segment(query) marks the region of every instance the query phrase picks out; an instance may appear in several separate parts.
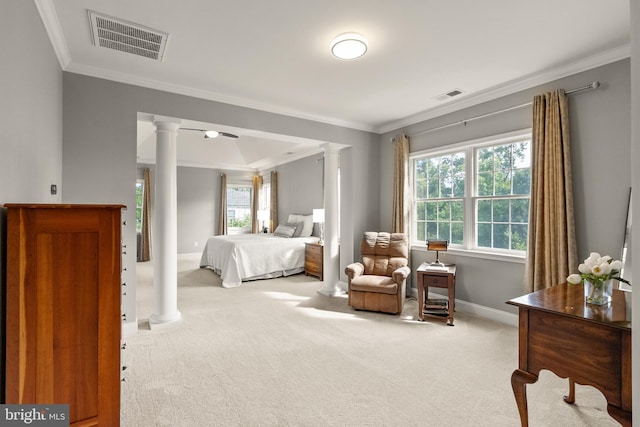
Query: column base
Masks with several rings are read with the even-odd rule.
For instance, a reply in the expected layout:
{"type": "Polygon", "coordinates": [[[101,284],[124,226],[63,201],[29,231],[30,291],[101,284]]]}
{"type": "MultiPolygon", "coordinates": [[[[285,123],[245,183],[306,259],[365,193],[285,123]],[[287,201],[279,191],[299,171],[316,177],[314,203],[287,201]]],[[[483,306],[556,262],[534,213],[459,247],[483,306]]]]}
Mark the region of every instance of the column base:
{"type": "Polygon", "coordinates": [[[334,283],[336,284],[331,285],[325,282],[322,288],[317,291],[317,293],[322,295],[331,297],[345,294],[346,293],[341,287],[339,282],[334,283]]]}
{"type": "Polygon", "coordinates": [[[149,320],[149,324],[151,329],[157,329],[166,326],[175,322],[181,320],[181,314],[178,310],[174,314],[170,315],[162,315],[152,314],[149,320]]]}

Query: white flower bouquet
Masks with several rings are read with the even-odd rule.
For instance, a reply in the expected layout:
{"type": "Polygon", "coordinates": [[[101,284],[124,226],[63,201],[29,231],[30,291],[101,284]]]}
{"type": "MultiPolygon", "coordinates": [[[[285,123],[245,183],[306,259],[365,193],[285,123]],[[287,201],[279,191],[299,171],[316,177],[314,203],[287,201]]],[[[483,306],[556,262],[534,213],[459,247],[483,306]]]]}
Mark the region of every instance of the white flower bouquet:
{"type": "Polygon", "coordinates": [[[603,305],[609,302],[613,293],[613,287],[612,283],[613,279],[630,285],[629,281],[619,276],[623,267],[623,263],[618,260],[614,260],[609,256],[602,256],[596,252],[592,252],[588,258],[581,264],[578,267],[580,274],[572,274],[567,277],[567,282],[574,285],[585,284],[585,299],[587,303],[598,305],[603,305]]]}
{"type": "Polygon", "coordinates": [[[578,267],[580,274],[572,274],[567,277],[567,282],[575,285],[583,283],[585,279],[591,281],[592,283],[596,283],[611,279],[615,279],[619,281],[630,285],[631,283],[619,276],[624,264],[619,260],[614,260],[609,256],[602,256],[596,252],[592,252],[588,258],[581,264],[578,267]]]}

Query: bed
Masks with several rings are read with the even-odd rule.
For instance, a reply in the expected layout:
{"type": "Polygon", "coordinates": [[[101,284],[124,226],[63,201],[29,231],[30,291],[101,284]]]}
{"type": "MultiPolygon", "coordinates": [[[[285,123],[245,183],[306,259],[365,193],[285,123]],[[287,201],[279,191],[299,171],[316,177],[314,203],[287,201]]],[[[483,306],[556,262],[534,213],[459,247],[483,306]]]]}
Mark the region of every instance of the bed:
{"type": "Polygon", "coordinates": [[[288,226],[279,226],[274,233],[226,235],[209,237],[202,254],[200,268],[210,268],[221,277],[223,287],[230,288],[239,286],[245,281],[286,276],[299,273],[304,271],[305,257],[305,244],[319,241],[319,237],[308,235],[297,237],[284,235],[278,232],[288,226]]]}

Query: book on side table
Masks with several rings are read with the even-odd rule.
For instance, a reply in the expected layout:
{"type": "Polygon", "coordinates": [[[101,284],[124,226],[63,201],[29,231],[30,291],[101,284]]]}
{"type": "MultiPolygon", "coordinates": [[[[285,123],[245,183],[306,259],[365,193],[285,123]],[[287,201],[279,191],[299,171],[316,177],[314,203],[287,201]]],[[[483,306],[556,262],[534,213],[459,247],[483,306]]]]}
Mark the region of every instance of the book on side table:
{"type": "Polygon", "coordinates": [[[447,315],[448,313],[449,303],[447,299],[427,299],[423,305],[423,314],[442,314],[447,315]]]}

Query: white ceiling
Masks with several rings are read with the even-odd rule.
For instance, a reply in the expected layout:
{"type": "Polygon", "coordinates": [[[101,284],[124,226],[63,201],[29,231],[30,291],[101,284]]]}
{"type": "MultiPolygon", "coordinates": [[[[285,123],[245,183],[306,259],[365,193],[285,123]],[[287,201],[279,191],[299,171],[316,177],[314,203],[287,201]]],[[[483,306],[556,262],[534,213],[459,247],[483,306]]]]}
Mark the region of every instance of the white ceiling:
{"type": "MultiPolygon", "coordinates": [[[[229,1],[197,0],[166,1],[150,0],[35,0],[63,69],[72,72],[309,119],[381,133],[629,56],[629,0],[453,0],[313,0],[239,0],[229,1]],[[162,62],[92,45],[87,9],[170,34],[162,62]],[[342,62],[329,55],[329,43],[337,34],[353,31],[363,34],[369,41],[369,50],[362,59],[342,62]],[[462,90],[463,95],[441,102],[435,98],[454,89],[462,90]]],[[[275,135],[245,135],[242,129],[232,130],[241,136],[227,163],[243,168],[261,168],[258,156],[276,152],[281,160],[285,153],[317,149],[317,142],[281,141],[275,135]],[[267,147],[276,145],[262,153],[253,150],[255,145],[267,147]]],[[[207,156],[195,149],[195,161],[207,156]]],[[[180,143],[189,137],[180,134],[180,143]]]]}

